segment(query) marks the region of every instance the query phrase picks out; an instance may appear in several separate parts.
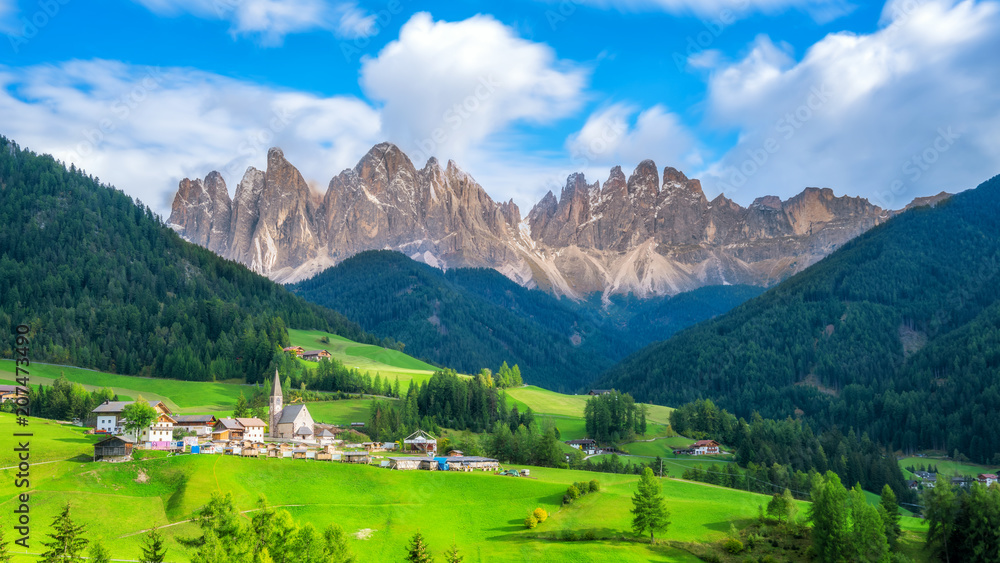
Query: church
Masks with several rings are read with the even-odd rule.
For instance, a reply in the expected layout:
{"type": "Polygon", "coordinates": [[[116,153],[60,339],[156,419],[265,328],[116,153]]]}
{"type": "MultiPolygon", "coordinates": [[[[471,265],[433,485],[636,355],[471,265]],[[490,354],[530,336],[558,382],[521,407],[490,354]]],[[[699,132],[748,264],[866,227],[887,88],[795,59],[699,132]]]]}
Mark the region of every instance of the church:
{"type": "Polygon", "coordinates": [[[269,438],[308,440],[314,439],[315,425],[307,406],[303,404],[295,404],[284,407],[283,396],[278,372],[276,371],[270,396],[269,413],[269,438]]]}

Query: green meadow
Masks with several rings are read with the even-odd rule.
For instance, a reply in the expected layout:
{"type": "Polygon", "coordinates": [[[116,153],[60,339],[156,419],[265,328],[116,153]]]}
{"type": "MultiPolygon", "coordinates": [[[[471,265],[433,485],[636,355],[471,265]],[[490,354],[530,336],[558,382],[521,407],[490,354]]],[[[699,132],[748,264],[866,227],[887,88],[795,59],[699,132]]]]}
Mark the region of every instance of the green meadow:
{"type": "Polygon", "coordinates": [[[939,479],[943,477],[970,476],[974,477],[981,473],[991,473],[995,474],[1000,471],[1000,467],[994,466],[979,465],[967,462],[959,462],[944,458],[928,457],[908,457],[899,459],[899,464],[908,478],[915,479],[905,468],[911,466],[919,470],[921,465],[925,466],[934,465],[940,474],[939,479]]]}
{"type": "MultiPolygon", "coordinates": [[[[281,459],[247,459],[215,455],[182,455],[122,463],[94,463],[89,460],[91,438],[79,428],[31,419],[33,461],[67,459],[32,467],[31,500],[32,530],[31,553],[39,553],[40,540],[59,507],[69,500],[77,521],[86,525],[90,538],[101,538],[118,559],[135,559],[139,554],[140,531],[155,526],[165,526],[170,561],[188,561],[187,551],[175,539],[197,535],[194,525],[187,522],[215,491],[232,493],[240,510],[253,510],[257,497],[263,493],[272,505],[285,506],[299,522],[310,521],[319,528],[336,521],[351,535],[350,545],[361,561],[401,561],[407,541],[417,529],[425,535],[437,558],[454,540],[470,562],[503,561],[699,561],[683,549],[688,542],[716,542],[724,539],[732,521],[740,525],[751,520],[768,497],[669,478],[663,480],[664,495],[673,520],[665,536],[667,542],[656,546],[619,539],[629,537],[631,496],[636,490],[637,477],[532,467],[532,478],[503,477],[485,473],[404,472],[336,463],[281,459]],[[562,507],[561,496],[571,482],[599,479],[603,490],[562,507]],[[539,506],[550,512],[550,518],[533,530],[526,530],[521,523],[528,512],[539,506]],[[561,541],[557,538],[568,531],[578,536],[591,530],[598,539],[591,541],[561,541]],[[369,530],[368,539],[358,539],[354,534],[369,530]]],[[[13,470],[4,468],[0,488],[0,511],[13,509],[13,470]]],[[[9,435],[15,428],[12,415],[0,414],[0,434],[9,435]]],[[[0,451],[0,468],[14,464],[10,450],[0,451]]],[[[10,520],[4,518],[3,531],[9,539],[13,532],[10,520]]],[[[908,530],[920,530],[914,519],[903,519],[908,530]]],[[[18,554],[14,561],[34,561],[34,557],[18,554]]],[[[911,544],[919,539],[917,533],[910,533],[911,544]]]]}

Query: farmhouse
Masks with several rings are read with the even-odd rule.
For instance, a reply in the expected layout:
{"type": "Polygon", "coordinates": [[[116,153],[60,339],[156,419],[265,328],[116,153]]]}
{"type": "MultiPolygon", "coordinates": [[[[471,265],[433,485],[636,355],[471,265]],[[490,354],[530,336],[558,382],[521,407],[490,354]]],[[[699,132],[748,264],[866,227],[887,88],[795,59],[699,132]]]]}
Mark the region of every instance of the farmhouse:
{"type": "Polygon", "coordinates": [[[246,441],[256,443],[262,443],[264,440],[264,429],[266,425],[263,421],[255,417],[251,418],[225,418],[219,419],[212,432],[212,436],[213,440],[219,440],[223,441],[236,440],[246,441]]]}
{"type": "Polygon", "coordinates": [[[597,449],[597,444],[595,440],[591,439],[578,439],[564,442],[575,449],[578,449],[589,455],[596,453],[597,449]]]}
{"type": "Polygon", "coordinates": [[[131,457],[133,448],[135,444],[135,439],[130,436],[111,436],[94,444],[94,461],[128,461],[131,457]]]}
{"type": "Polygon", "coordinates": [[[720,452],[719,444],[713,440],[700,440],[691,445],[690,450],[696,455],[718,455],[720,452]]]}
{"type": "Polygon", "coordinates": [[[284,406],[279,374],[276,369],[270,397],[269,410],[269,437],[273,438],[296,439],[312,439],[315,434],[315,423],[306,405],[299,404],[284,406]]]}
{"type": "Polygon", "coordinates": [[[933,488],[936,483],[937,477],[936,473],[933,473],[925,471],[918,471],[914,474],[922,480],[923,486],[927,488],[933,488]]]}
{"type": "Polygon", "coordinates": [[[997,474],[979,474],[977,477],[977,481],[982,484],[988,487],[993,484],[997,482],[997,474]]]}
{"type": "Polygon", "coordinates": [[[296,355],[301,355],[305,351],[303,347],[299,346],[292,346],[283,348],[283,351],[287,353],[292,353],[296,355]]]}
{"type": "Polygon", "coordinates": [[[323,359],[328,359],[333,356],[326,350],[310,350],[308,351],[304,351],[299,355],[302,359],[310,361],[315,361],[317,362],[323,359]]]}
{"type": "Polygon", "coordinates": [[[589,391],[588,395],[595,396],[604,395],[612,393],[615,390],[603,389],[593,389],[589,391]]]}
{"type": "Polygon", "coordinates": [[[0,385],[0,404],[15,399],[19,396],[28,394],[25,388],[12,385],[0,385]]]}
{"type": "Polygon", "coordinates": [[[419,429],[404,440],[404,447],[409,451],[414,451],[432,454],[436,452],[437,446],[437,440],[425,432],[419,429]]]}
{"type": "Polygon", "coordinates": [[[181,428],[188,432],[192,432],[199,436],[206,436],[211,434],[213,429],[219,420],[213,415],[177,415],[173,417],[175,421],[175,427],[181,428]]]}
{"type": "MultiPolygon", "coordinates": [[[[133,401],[106,401],[92,410],[92,414],[96,417],[95,427],[98,432],[104,432],[118,436],[124,432],[125,420],[120,416],[125,407],[135,402],[133,401]]],[[[156,442],[169,442],[172,438],[173,425],[175,421],[170,410],[161,401],[148,401],[149,405],[157,411],[157,417],[148,428],[142,430],[139,437],[139,441],[156,442]]]]}

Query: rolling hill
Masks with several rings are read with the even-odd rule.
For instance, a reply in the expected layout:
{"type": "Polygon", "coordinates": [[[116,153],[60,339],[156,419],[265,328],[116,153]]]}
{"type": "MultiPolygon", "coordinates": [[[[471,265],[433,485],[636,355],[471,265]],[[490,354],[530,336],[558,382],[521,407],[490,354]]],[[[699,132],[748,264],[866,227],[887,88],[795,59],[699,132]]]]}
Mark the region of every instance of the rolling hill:
{"type": "Polygon", "coordinates": [[[749,417],[756,410],[769,419],[800,415],[825,427],[852,428],[895,450],[935,449],[962,453],[979,462],[990,460],[1000,448],[1000,304],[996,290],[1000,282],[1000,177],[995,177],[934,207],[915,208],[855,239],[825,259],[760,296],[715,319],[685,330],[667,341],[646,347],[607,372],[597,385],[630,392],[639,400],[675,405],[707,397],[739,416],[749,417]]]}

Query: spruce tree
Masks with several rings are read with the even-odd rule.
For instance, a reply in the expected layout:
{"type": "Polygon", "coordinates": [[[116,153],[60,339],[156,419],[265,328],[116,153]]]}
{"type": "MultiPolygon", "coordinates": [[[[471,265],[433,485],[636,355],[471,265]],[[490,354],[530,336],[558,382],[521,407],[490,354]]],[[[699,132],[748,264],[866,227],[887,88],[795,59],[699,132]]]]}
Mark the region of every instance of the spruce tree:
{"type": "Polygon", "coordinates": [[[881,493],[880,508],[880,513],[885,523],[887,539],[891,548],[895,549],[898,540],[901,534],[900,518],[898,502],[895,494],[887,483],[884,485],[881,493]]]}
{"type": "Polygon", "coordinates": [[[250,412],[248,403],[242,391],[241,391],[234,408],[233,417],[236,418],[244,418],[249,417],[250,412]]]}
{"type": "Polygon", "coordinates": [[[88,553],[88,563],[110,563],[110,553],[100,540],[91,543],[88,553]]]}
{"type": "Polygon", "coordinates": [[[347,542],[347,535],[339,525],[335,523],[331,523],[324,531],[323,535],[324,541],[324,552],[325,561],[329,563],[355,563],[355,558],[347,542]]]}
{"type": "Polygon", "coordinates": [[[0,563],[10,563],[13,557],[9,550],[9,543],[5,540],[2,529],[0,529],[0,563]]]}
{"type": "Polygon", "coordinates": [[[72,520],[70,514],[70,506],[68,502],[61,513],[53,520],[52,531],[47,535],[52,541],[41,541],[46,550],[41,556],[42,563],[83,563],[83,552],[89,542],[82,535],[85,526],[75,524],[72,520]]]}
{"type": "Polygon", "coordinates": [[[148,531],[141,548],[141,554],[139,560],[140,563],[163,563],[166,553],[166,549],[164,545],[164,541],[162,535],[157,528],[154,527],[148,531]]]}
{"type": "Polygon", "coordinates": [[[463,563],[464,558],[459,552],[457,544],[453,543],[449,550],[445,552],[445,559],[447,563],[463,563]]]}
{"type": "Polygon", "coordinates": [[[432,563],[433,559],[421,533],[418,530],[413,537],[408,548],[408,552],[406,560],[410,563],[432,563]]]}
{"type": "Polygon", "coordinates": [[[634,532],[639,535],[649,531],[651,540],[655,540],[655,531],[665,531],[669,525],[669,512],[666,510],[661,492],[661,486],[650,467],[645,467],[641,476],[638,487],[638,492],[634,494],[633,499],[634,507],[631,512],[634,516],[632,526],[634,532]]]}
{"type": "Polygon", "coordinates": [[[849,539],[848,508],[847,503],[848,495],[839,478],[835,473],[828,471],[824,477],[816,476],[811,488],[812,503],[810,510],[809,517],[813,524],[812,538],[817,560],[823,563],[838,563],[846,557],[846,551],[850,544],[849,539]]]}

